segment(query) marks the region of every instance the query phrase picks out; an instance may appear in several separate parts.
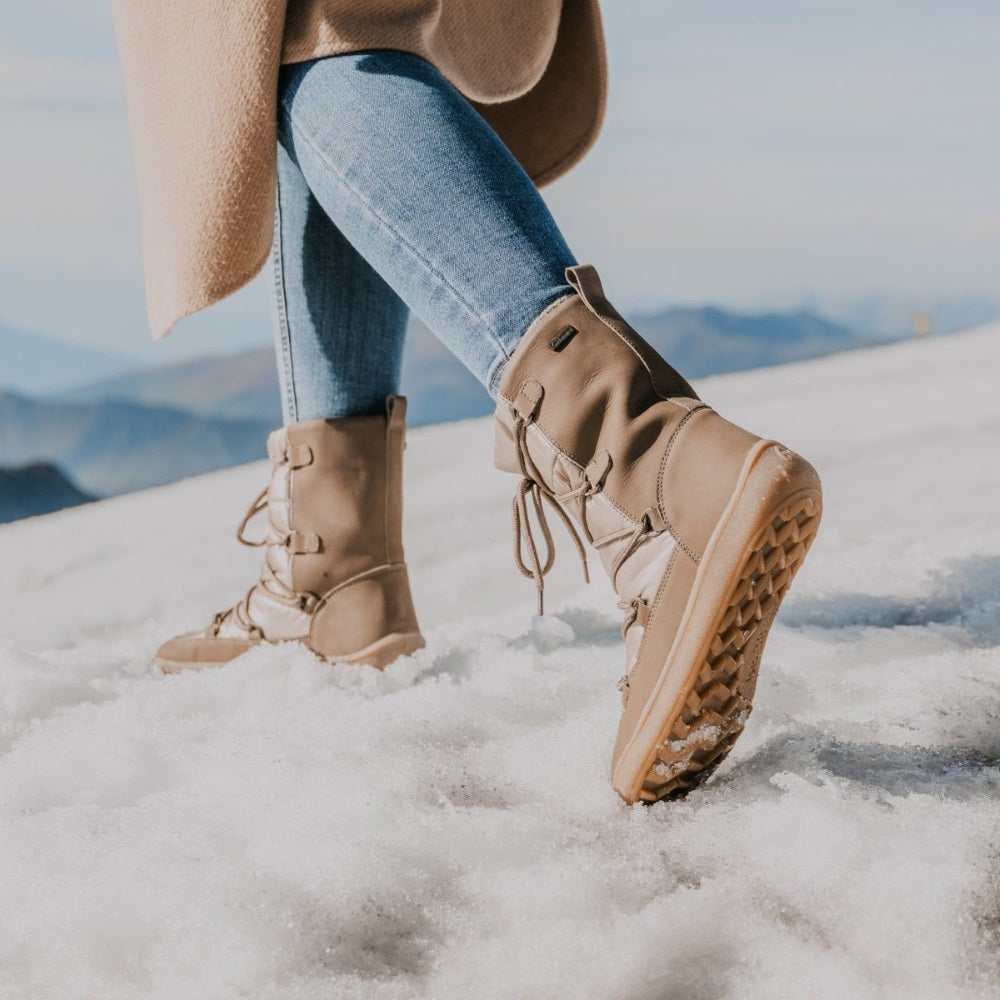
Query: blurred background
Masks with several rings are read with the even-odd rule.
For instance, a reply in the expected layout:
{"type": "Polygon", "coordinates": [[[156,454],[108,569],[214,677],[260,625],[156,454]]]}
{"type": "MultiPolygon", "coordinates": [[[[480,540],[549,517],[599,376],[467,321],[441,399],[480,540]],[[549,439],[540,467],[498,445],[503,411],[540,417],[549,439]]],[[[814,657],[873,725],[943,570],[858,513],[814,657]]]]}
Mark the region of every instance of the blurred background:
{"type": "MultiPolygon", "coordinates": [[[[544,192],[579,260],[597,264],[613,301],[669,360],[690,377],[786,362],[913,336],[941,336],[1000,317],[1000,6],[987,0],[628,0],[604,0],[611,91],[603,134],[580,166],[544,192]]],[[[0,0],[0,179],[0,522],[263,457],[265,436],[281,419],[274,368],[268,281],[259,279],[223,303],[179,323],[166,342],[152,343],[145,321],[136,193],[109,0],[0,0]]],[[[491,412],[487,395],[420,323],[412,324],[403,379],[415,425],[491,412]]]]}

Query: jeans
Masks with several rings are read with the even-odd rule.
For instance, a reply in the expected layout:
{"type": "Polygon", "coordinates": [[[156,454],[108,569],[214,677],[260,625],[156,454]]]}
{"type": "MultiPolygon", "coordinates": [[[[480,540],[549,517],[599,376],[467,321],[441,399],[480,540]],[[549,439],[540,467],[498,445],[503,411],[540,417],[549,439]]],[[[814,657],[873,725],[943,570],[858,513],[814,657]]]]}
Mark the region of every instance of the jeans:
{"type": "Polygon", "coordinates": [[[273,255],[276,333],[285,422],[383,412],[385,395],[398,391],[405,326],[411,309],[494,395],[503,366],[531,321],[548,305],[570,291],[563,273],[575,260],[530,177],[467,100],[427,60],[396,50],[376,50],[328,57],[281,67],[278,92],[278,184],[273,255]]]}

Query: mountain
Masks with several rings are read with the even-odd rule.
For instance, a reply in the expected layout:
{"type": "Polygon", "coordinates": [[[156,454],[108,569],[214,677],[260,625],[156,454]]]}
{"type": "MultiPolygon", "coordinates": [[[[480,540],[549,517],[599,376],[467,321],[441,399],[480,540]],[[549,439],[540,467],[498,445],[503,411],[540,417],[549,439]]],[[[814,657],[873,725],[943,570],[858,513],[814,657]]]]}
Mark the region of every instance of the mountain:
{"type": "Polygon", "coordinates": [[[95,499],[77,488],[58,467],[50,463],[38,462],[11,468],[0,468],[0,523],[43,514],[89,502],[95,499]]]}
{"type": "Polygon", "coordinates": [[[168,635],[200,627],[246,592],[262,557],[231,537],[234,524],[267,475],[263,462],[0,527],[0,886],[0,994],[5,1000],[221,998],[519,1000],[995,1000],[1000,994],[1000,725],[1000,466],[995,459],[1000,428],[1000,328],[699,381],[695,388],[727,417],[798,449],[818,467],[828,492],[823,527],[772,630],[746,732],[715,777],[681,801],[626,809],[609,788],[608,770],[621,704],[616,685],[624,663],[617,608],[597,559],[587,588],[562,526],[553,525],[559,555],[546,590],[547,615],[536,617],[534,588],[512,567],[509,502],[518,478],[493,470],[490,419],[416,429],[406,448],[406,556],[428,648],[381,671],[323,663],[295,644],[257,648],[225,667],[166,678],[152,670],[149,656],[168,635]]]}
{"type": "Polygon", "coordinates": [[[404,354],[401,387],[408,400],[408,420],[413,427],[490,414],[494,407],[489,395],[478,381],[438,338],[421,322],[414,320],[410,324],[404,354]]]}
{"type": "Polygon", "coordinates": [[[810,296],[802,303],[804,308],[854,329],[861,329],[893,337],[911,335],[917,326],[924,325],[934,332],[940,334],[956,332],[985,325],[1000,319],[1000,299],[977,296],[926,296],[881,294],[846,300],[810,296]]]}
{"type": "MultiPolygon", "coordinates": [[[[105,400],[125,400],[149,406],[167,406],[217,418],[262,420],[276,427],[282,419],[274,351],[268,347],[230,355],[209,357],[157,367],[134,370],[56,394],[58,402],[89,403],[105,400]]],[[[412,320],[408,331],[403,363],[402,392],[408,396],[408,420],[412,427],[484,414],[492,408],[489,397],[476,380],[420,321],[412,320]]]]}
{"type": "Polygon", "coordinates": [[[806,311],[782,313],[743,314],[710,307],[675,308],[636,318],[634,325],[654,347],[687,377],[700,377],[808,359],[883,342],[891,338],[881,335],[868,335],[806,311]]]}
{"type": "Polygon", "coordinates": [[[163,484],[172,480],[253,460],[264,455],[269,423],[208,418],[165,407],[148,407],[117,401],[82,404],[57,404],[0,391],[0,465],[15,465],[37,461],[57,462],[88,494],[107,495],[163,484]]]}
{"type": "Polygon", "coordinates": [[[54,401],[71,404],[89,404],[110,400],[126,401],[148,407],[167,407],[201,415],[228,419],[261,421],[277,427],[281,422],[281,408],[273,348],[263,348],[236,354],[213,356],[150,368],[141,368],[79,386],[54,396],[54,401]]]}
{"type": "MultiPolygon", "coordinates": [[[[55,462],[65,469],[85,490],[102,496],[120,493],[247,461],[263,454],[266,434],[282,420],[273,349],[266,348],[110,375],[36,401],[14,393],[0,393],[0,463],[55,462]]],[[[874,339],[805,311],[747,315],[706,307],[672,309],[636,319],[636,325],[654,347],[690,378],[792,361],[859,347],[874,339]]],[[[494,407],[485,390],[424,325],[415,320],[410,325],[404,355],[402,390],[409,400],[408,420],[412,427],[489,414],[494,407]]],[[[43,343],[39,350],[58,366],[65,366],[62,346],[43,343]]]]}
{"type": "MultiPolygon", "coordinates": [[[[706,307],[672,309],[636,319],[636,326],[652,345],[685,374],[694,377],[770,365],[833,353],[883,341],[885,337],[864,335],[805,311],[746,315],[706,307]]],[[[282,420],[273,350],[265,349],[136,371],[88,384],[57,395],[60,401],[77,403],[116,399],[149,405],[174,407],[213,417],[264,420],[276,425],[282,420]]],[[[408,398],[408,420],[413,427],[488,414],[493,408],[486,391],[426,326],[414,319],[409,327],[403,365],[402,391],[408,398]]]]}
{"type": "Polygon", "coordinates": [[[125,371],[134,366],[135,362],[126,356],[68,343],[0,323],[0,387],[31,395],[47,394],[66,390],[70,387],[125,371]]]}

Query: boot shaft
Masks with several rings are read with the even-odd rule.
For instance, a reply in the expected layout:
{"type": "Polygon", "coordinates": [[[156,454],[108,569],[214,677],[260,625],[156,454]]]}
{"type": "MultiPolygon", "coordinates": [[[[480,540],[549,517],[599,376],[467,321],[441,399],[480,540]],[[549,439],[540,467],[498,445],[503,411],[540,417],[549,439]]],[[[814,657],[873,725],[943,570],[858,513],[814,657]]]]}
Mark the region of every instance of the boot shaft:
{"type": "MultiPolygon", "coordinates": [[[[501,378],[496,416],[495,465],[520,476],[538,492],[568,511],[598,552],[618,592],[641,589],[642,581],[670,556],[672,546],[696,564],[732,492],[748,451],[760,439],[723,419],[699,399],[692,386],[651,348],[611,305],[592,266],[568,267],[566,277],[575,290],[539,315],[520,341],[501,378]],[[642,545],[643,557],[628,557],[642,545]]],[[[529,552],[533,552],[530,528],[518,529],[529,552]]],[[[542,566],[529,573],[537,579],[548,571],[542,566]]],[[[514,523],[526,526],[527,511],[514,523]]]]}
{"type": "MultiPolygon", "coordinates": [[[[678,427],[701,403],[691,385],[641,338],[609,303],[592,266],[568,268],[567,277],[577,292],[554,303],[533,322],[507,365],[500,383],[495,464],[506,471],[520,473],[514,427],[517,418],[529,422],[568,460],[549,472],[557,481],[549,485],[558,490],[580,485],[580,475],[572,483],[572,465],[586,471],[589,479],[599,474],[606,490],[632,519],[638,521],[646,510],[657,505],[658,465],[678,427]]],[[[545,448],[532,447],[530,435],[527,443],[533,457],[546,462],[545,448]]]]}
{"type": "Polygon", "coordinates": [[[262,641],[299,640],[318,655],[332,661],[361,662],[381,666],[424,646],[412,601],[402,545],[402,454],[404,446],[405,399],[389,396],[385,415],[298,422],[273,432],[267,442],[272,471],[267,489],[252,505],[236,534],[243,543],[266,547],[261,576],[237,605],[217,615],[207,631],[176,637],[161,647],[156,656],[163,669],[171,671],[224,663],[262,641]],[[268,528],[263,540],[250,542],[242,534],[252,516],[267,510],[268,528]]]}
{"type": "Polygon", "coordinates": [[[278,518],[286,510],[289,557],[289,584],[295,592],[322,595],[350,578],[379,566],[403,562],[402,527],[402,456],[404,445],[406,403],[402,397],[388,397],[386,414],[297,422],[273,434],[268,445],[273,460],[282,456],[289,465],[289,476],[273,476],[273,498],[269,489],[268,502],[274,503],[278,518]]]}

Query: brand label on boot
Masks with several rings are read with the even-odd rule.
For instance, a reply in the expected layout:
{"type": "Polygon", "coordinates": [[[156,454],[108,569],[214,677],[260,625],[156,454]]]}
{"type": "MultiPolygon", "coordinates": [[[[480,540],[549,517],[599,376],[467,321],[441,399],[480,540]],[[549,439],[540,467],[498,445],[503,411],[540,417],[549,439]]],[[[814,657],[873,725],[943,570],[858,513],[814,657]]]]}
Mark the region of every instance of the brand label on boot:
{"type": "Polygon", "coordinates": [[[550,349],[557,352],[562,350],[577,333],[579,331],[574,326],[568,325],[557,334],[553,338],[550,342],[550,349]]]}

